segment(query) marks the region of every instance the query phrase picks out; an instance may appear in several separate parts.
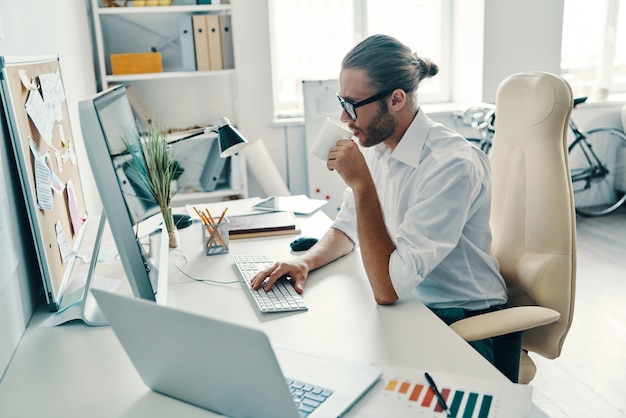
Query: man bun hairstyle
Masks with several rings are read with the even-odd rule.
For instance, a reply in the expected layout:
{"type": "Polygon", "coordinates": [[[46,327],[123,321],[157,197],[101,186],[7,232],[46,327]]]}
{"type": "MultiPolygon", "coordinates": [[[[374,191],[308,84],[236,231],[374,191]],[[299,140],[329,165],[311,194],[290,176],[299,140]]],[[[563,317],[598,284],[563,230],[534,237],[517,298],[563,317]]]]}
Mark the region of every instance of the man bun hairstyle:
{"type": "Polygon", "coordinates": [[[379,34],[368,37],[355,46],[344,58],[342,62],[342,69],[357,68],[365,70],[369,77],[373,88],[378,92],[390,89],[400,88],[405,91],[410,98],[412,105],[415,105],[415,94],[422,79],[435,76],[439,70],[437,65],[427,58],[420,57],[408,47],[393,37],[386,35],[379,34]]]}

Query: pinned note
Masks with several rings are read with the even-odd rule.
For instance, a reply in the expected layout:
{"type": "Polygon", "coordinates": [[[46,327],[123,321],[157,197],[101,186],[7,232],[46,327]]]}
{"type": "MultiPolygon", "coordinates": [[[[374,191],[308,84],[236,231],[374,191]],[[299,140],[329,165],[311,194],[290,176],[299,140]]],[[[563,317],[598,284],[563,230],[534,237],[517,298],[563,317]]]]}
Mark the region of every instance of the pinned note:
{"type": "Polygon", "coordinates": [[[44,102],[38,90],[34,90],[29,92],[28,98],[25,105],[26,110],[29,116],[39,133],[48,145],[48,146],[53,147],[52,140],[53,136],[53,132],[57,122],[55,118],[54,112],[50,111],[44,102]]]}
{"type": "Polygon", "coordinates": [[[72,249],[68,244],[67,239],[60,221],[55,222],[55,230],[57,242],[61,257],[64,262],[75,255],[72,249]]]}
{"type": "Polygon", "coordinates": [[[33,156],[34,168],[34,176],[38,208],[45,210],[53,210],[53,199],[51,186],[50,169],[40,154],[36,144],[32,138],[29,138],[29,147],[33,156]]]}
{"type": "Polygon", "coordinates": [[[75,193],[74,186],[71,179],[67,183],[66,187],[68,202],[68,207],[70,214],[71,222],[74,234],[78,233],[86,221],[86,217],[79,213],[78,204],[75,193]]]}

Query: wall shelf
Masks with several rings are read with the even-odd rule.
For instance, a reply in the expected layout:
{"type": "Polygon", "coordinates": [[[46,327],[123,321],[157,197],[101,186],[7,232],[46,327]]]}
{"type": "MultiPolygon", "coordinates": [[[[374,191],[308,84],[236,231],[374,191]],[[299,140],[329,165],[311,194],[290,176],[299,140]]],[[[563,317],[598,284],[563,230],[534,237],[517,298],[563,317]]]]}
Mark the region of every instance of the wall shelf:
{"type": "MultiPolygon", "coordinates": [[[[182,22],[186,17],[190,23],[193,15],[231,15],[231,4],[193,5],[182,5],[189,0],[174,0],[174,5],[167,6],[117,7],[104,7],[101,0],[90,0],[90,8],[97,88],[101,91],[117,84],[133,86],[155,119],[166,128],[185,129],[190,127],[214,125],[223,116],[237,124],[236,91],[236,68],[218,69],[207,71],[190,70],[183,61],[182,22]],[[119,74],[112,74],[111,54],[158,52],[160,53],[162,72],[119,74]]],[[[231,156],[231,163],[227,164],[226,185],[211,192],[200,191],[197,186],[194,192],[182,192],[174,196],[174,201],[180,202],[218,200],[231,195],[247,196],[247,178],[245,174],[245,162],[241,155],[231,156]]],[[[196,143],[193,150],[190,145],[181,145],[181,163],[188,173],[200,173],[208,155],[198,155],[210,149],[203,144],[196,143]]],[[[198,185],[193,177],[189,182],[198,185]]]]}

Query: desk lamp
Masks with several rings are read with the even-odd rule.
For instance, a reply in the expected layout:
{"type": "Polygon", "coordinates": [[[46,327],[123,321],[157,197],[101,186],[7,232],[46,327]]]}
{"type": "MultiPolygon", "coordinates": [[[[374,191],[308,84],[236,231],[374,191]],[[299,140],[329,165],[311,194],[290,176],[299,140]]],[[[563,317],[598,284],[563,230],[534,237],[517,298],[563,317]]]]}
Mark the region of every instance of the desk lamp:
{"type": "Polygon", "coordinates": [[[248,144],[247,140],[243,137],[239,131],[234,128],[226,117],[223,117],[218,120],[217,126],[206,128],[205,133],[215,132],[218,136],[217,143],[211,148],[208,156],[201,176],[200,181],[205,191],[209,192],[214,191],[218,183],[225,164],[224,159],[235,154],[248,144]],[[216,145],[220,145],[218,151],[216,145]],[[219,152],[219,158],[217,158],[217,152],[219,152]]]}
{"type": "Polygon", "coordinates": [[[247,140],[242,136],[240,132],[231,125],[229,120],[225,117],[221,117],[218,121],[217,127],[207,128],[206,132],[212,131],[217,133],[220,149],[220,157],[225,158],[233,155],[248,144],[247,140]]]}

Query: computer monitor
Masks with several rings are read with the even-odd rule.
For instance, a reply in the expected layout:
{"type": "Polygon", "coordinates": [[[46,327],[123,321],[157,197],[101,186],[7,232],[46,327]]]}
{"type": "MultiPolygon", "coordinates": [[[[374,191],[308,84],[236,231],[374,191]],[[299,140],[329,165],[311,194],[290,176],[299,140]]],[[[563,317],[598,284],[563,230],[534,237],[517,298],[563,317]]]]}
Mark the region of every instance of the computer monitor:
{"type": "Polygon", "coordinates": [[[163,304],[167,303],[168,245],[168,236],[162,227],[155,233],[151,234],[149,248],[145,248],[145,239],[137,235],[137,226],[143,223],[162,225],[162,217],[159,207],[141,181],[132,177],[132,170],[127,169],[130,156],[126,151],[126,147],[122,138],[134,130],[138,132],[135,118],[123,84],[106,90],[89,99],[79,102],[79,111],[84,143],[103,206],[103,214],[107,220],[130,286],[135,296],[163,304]]]}

